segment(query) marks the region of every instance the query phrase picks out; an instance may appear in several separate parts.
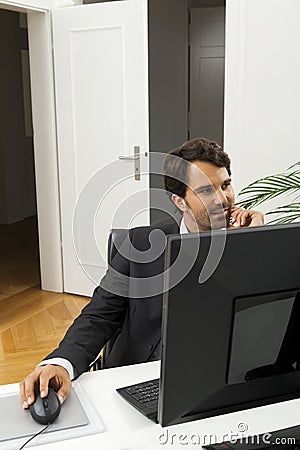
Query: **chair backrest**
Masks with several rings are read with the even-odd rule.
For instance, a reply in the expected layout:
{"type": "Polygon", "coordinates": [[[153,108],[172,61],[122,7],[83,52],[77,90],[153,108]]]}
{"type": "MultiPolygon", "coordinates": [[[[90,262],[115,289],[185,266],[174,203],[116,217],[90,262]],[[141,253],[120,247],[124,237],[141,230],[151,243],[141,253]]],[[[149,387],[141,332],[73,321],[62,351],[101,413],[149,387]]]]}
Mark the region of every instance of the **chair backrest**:
{"type": "MultiPolygon", "coordinates": [[[[108,265],[110,265],[114,257],[118,251],[122,243],[128,235],[128,229],[112,229],[109,236],[108,242],[107,255],[107,259],[108,265]]],[[[105,361],[108,358],[109,354],[112,350],[114,344],[117,338],[121,331],[121,328],[118,328],[110,339],[105,345],[103,349],[103,361],[102,366],[105,365],[105,361]]]]}
{"type": "Polygon", "coordinates": [[[110,265],[113,258],[116,254],[122,243],[125,239],[128,234],[128,229],[112,229],[110,233],[108,241],[107,256],[107,261],[109,265],[110,265]]]}

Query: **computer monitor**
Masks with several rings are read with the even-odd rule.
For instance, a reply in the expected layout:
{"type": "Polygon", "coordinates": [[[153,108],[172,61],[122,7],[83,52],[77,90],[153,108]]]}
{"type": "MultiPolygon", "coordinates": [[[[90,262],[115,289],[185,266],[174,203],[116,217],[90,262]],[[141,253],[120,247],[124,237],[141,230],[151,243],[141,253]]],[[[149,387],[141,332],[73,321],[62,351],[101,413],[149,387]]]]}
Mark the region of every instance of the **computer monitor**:
{"type": "MultiPolygon", "coordinates": [[[[298,397],[300,392],[300,223],[281,226],[270,226],[219,231],[196,234],[168,236],[164,269],[170,269],[166,280],[163,304],[162,335],[162,353],[158,417],[159,424],[165,426],[286,400],[298,397]],[[219,262],[206,281],[199,283],[199,276],[213,243],[216,250],[226,242],[219,262]],[[199,245],[197,255],[188,273],[177,283],[178,269],[172,269],[179,254],[184,266],[199,245]]],[[[217,255],[209,254],[213,258],[217,255]]]]}

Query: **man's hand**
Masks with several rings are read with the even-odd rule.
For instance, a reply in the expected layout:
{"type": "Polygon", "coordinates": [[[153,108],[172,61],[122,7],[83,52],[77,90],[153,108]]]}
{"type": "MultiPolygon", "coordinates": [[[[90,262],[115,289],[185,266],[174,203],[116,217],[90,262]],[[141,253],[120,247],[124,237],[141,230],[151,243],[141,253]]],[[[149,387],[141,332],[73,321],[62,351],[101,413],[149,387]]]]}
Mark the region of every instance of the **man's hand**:
{"type": "Polygon", "coordinates": [[[247,227],[260,226],[264,225],[264,216],[262,212],[253,210],[248,210],[241,207],[235,206],[234,205],[230,212],[231,214],[231,223],[233,227],[247,227]]]}
{"type": "Polygon", "coordinates": [[[57,390],[57,394],[61,403],[65,400],[71,390],[72,384],[68,372],[63,367],[49,364],[43,366],[39,366],[20,383],[20,397],[21,403],[24,409],[27,409],[30,405],[34,403],[35,398],[34,393],[34,385],[39,382],[41,397],[43,398],[47,396],[48,392],[48,386],[52,387],[57,390]]]}

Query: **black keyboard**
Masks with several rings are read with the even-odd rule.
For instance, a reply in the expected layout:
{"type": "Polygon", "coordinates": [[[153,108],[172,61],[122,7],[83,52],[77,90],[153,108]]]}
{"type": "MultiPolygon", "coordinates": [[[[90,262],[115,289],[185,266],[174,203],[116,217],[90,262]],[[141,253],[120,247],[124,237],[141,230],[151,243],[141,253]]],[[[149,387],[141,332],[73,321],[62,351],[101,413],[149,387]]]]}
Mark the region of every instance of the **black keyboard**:
{"type": "Polygon", "coordinates": [[[154,401],[158,401],[159,389],[159,381],[158,379],[156,380],[150,381],[131,386],[125,388],[125,392],[131,396],[141,404],[149,403],[150,402],[154,401]]]}
{"type": "Polygon", "coordinates": [[[117,392],[133,406],[137,409],[143,414],[152,420],[157,421],[158,402],[159,392],[159,379],[152,380],[125,387],[117,389],[117,392]]]}

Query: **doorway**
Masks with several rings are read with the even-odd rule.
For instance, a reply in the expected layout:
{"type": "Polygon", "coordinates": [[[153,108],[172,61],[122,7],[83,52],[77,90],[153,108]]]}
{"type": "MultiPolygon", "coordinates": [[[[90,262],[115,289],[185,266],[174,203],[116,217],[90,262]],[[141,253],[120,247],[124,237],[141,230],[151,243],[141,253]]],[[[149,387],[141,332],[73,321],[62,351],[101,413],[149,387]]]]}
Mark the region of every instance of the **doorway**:
{"type": "Polygon", "coordinates": [[[0,239],[1,245],[0,274],[0,301],[35,285],[40,285],[38,238],[36,196],[31,103],[27,22],[27,14],[8,10],[0,9],[0,33],[2,68],[0,77],[1,81],[0,126],[1,131],[0,138],[1,178],[0,187],[0,239]]]}
{"type": "MultiPolygon", "coordinates": [[[[4,53],[8,50],[14,40],[22,38],[22,34],[27,33],[28,48],[20,49],[16,64],[21,62],[21,69],[29,66],[28,55],[30,62],[30,69],[33,133],[32,137],[29,108],[30,100],[28,77],[24,80],[27,81],[27,89],[23,93],[23,77],[20,83],[19,96],[12,90],[12,98],[23,98],[26,94],[26,101],[18,107],[16,116],[10,119],[10,131],[7,135],[8,142],[5,146],[9,146],[9,140],[14,141],[17,134],[22,132],[14,132],[18,114],[25,115],[19,120],[23,125],[23,133],[27,133],[27,144],[33,137],[34,147],[34,156],[36,195],[31,195],[31,213],[23,214],[24,218],[37,213],[38,219],[40,282],[42,289],[58,292],[63,292],[60,222],[56,138],[55,99],[54,90],[51,29],[51,10],[49,6],[41,7],[29,4],[25,7],[17,7],[14,1],[6,0],[4,4],[0,1],[0,10],[5,17],[18,18],[17,25],[22,31],[13,36],[11,41],[2,42],[4,53]],[[27,30],[25,23],[27,18],[28,25],[27,30]],[[20,17],[19,13],[27,14],[20,17]]],[[[22,157],[28,164],[28,172],[33,176],[27,177],[27,184],[24,188],[24,195],[17,198],[11,198],[9,202],[10,210],[24,208],[24,197],[26,192],[30,191],[34,193],[33,184],[34,179],[32,158],[33,154],[32,149],[27,151],[27,158],[24,151],[22,157]]],[[[22,166],[20,158],[14,158],[10,154],[13,175],[9,180],[11,184],[20,183],[20,179],[25,177],[24,161],[22,166]]],[[[6,89],[7,80],[4,79],[2,85],[3,95],[7,95],[6,102],[7,106],[4,112],[4,120],[8,114],[12,114],[13,108],[6,89]]],[[[14,213],[5,222],[14,222],[18,219],[14,213]]],[[[0,188],[4,190],[5,181],[3,176],[0,180],[0,188]]],[[[22,147],[23,144],[17,143],[14,145],[22,147]]],[[[3,200],[0,207],[5,209],[3,200]]],[[[7,73],[1,70],[2,77],[7,73]]],[[[15,185],[14,192],[18,191],[15,185]]]]}
{"type": "MultiPolygon", "coordinates": [[[[224,111],[224,71],[225,37],[225,0],[149,0],[149,98],[150,120],[150,161],[154,152],[166,153],[172,149],[181,145],[184,141],[197,137],[206,137],[217,141],[223,145],[224,111]]],[[[155,225],[174,216],[174,205],[169,201],[169,209],[165,212],[155,206],[162,203],[161,196],[166,196],[163,187],[163,176],[151,173],[150,186],[151,224],[155,225]]]]}
{"type": "Polygon", "coordinates": [[[190,2],[189,15],[189,118],[189,138],[202,137],[207,137],[223,145],[224,111],[224,80],[225,58],[225,5],[224,1],[214,2],[205,2],[202,0],[197,2],[194,0],[190,2]]]}

